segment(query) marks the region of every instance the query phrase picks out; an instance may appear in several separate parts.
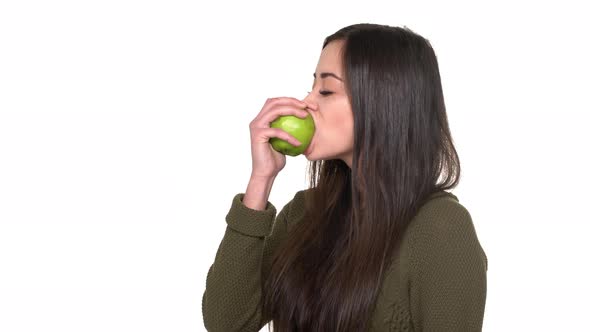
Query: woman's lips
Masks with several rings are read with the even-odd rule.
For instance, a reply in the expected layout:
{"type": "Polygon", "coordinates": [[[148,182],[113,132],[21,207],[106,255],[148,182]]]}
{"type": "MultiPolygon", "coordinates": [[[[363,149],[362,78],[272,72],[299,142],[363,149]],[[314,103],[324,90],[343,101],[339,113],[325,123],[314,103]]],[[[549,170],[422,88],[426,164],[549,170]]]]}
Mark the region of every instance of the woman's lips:
{"type": "Polygon", "coordinates": [[[315,128],[314,133],[314,135],[313,135],[309,145],[303,153],[304,155],[308,155],[310,152],[312,148],[313,142],[314,144],[314,139],[317,133],[317,123],[313,113],[311,110],[315,111],[317,108],[314,107],[316,106],[310,107],[309,108],[309,104],[306,108],[308,112],[314,121],[315,128]]]}

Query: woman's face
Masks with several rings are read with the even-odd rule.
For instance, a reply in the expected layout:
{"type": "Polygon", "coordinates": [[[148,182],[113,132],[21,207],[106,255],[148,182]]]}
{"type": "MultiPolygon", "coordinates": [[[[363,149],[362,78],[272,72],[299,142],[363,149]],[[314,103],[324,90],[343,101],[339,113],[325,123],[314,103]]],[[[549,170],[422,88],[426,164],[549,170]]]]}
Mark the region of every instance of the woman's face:
{"type": "Polygon", "coordinates": [[[329,43],[322,51],[314,75],[314,83],[311,91],[303,100],[312,106],[307,109],[314,119],[316,130],[311,143],[305,154],[308,160],[323,160],[340,159],[347,163],[350,168],[352,165],[353,141],[353,115],[348,95],[346,94],[340,52],[343,46],[344,41],[336,40],[329,43]]]}

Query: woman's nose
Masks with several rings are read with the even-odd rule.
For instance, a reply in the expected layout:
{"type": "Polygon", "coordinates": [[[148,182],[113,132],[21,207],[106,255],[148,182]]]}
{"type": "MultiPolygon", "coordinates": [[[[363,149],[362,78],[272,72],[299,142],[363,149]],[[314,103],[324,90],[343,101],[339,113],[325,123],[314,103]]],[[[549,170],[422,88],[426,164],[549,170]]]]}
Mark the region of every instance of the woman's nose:
{"type": "Polygon", "coordinates": [[[305,102],[308,106],[308,108],[313,109],[311,110],[317,111],[318,106],[317,105],[315,102],[313,102],[312,98],[309,97],[309,95],[301,101],[305,102]]]}

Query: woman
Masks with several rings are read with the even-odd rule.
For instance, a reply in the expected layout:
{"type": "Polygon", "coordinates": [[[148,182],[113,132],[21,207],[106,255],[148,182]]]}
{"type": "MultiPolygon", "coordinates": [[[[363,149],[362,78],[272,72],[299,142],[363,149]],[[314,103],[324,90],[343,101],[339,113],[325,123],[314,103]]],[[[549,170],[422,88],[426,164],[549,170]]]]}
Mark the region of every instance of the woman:
{"type": "Polygon", "coordinates": [[[315,72],[312,90],[303,101],[286,97],[269,99],[250,125],[252,154],[252,173],[246,192],[235,195],[226,220],[228,226],[208,274],[202,305],[205,326],[210,331],[258,331],[267,323],[276,331],[481,331],[486,297],[487,257],[479,242],[469,213],[456,196],[446,191],[456,186],[460,176],[460,165],[448,125],[436,56],[429,42],[409,29],[372,24],[356,24],[341,29],[325,39],[315,72]],[[286,157],[272,149],[268,140],[275,136],[297,145],[296,138],[279,129],[269,127],[269,123],[281,115],[303,116],[312,115],[317,130],[305,154],[310,161],[310,189],[298,191],[274,219],[277,210],[268,200],[274,180],[285,165],[286,157]]]}

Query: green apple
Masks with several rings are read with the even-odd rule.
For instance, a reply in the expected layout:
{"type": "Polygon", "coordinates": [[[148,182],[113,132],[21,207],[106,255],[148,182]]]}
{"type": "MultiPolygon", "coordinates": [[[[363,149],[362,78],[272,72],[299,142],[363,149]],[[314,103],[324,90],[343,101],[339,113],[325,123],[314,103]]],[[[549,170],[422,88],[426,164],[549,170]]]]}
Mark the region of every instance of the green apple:
{"type": "Polygon", "coordinates": [[[276,137],[272,137],[269,141],[273,149],[285,155],[294,156],[302,154],[310,144],[315,131],[315,124],[311,115],[309,113],[308,116],[303,119],[296,116],[290,115],[281,116],[274,120],[270,125],[271,128],[280,128],[293,136],[302,144],[298,146],[295,146],[286,141],[276,137]]]}

